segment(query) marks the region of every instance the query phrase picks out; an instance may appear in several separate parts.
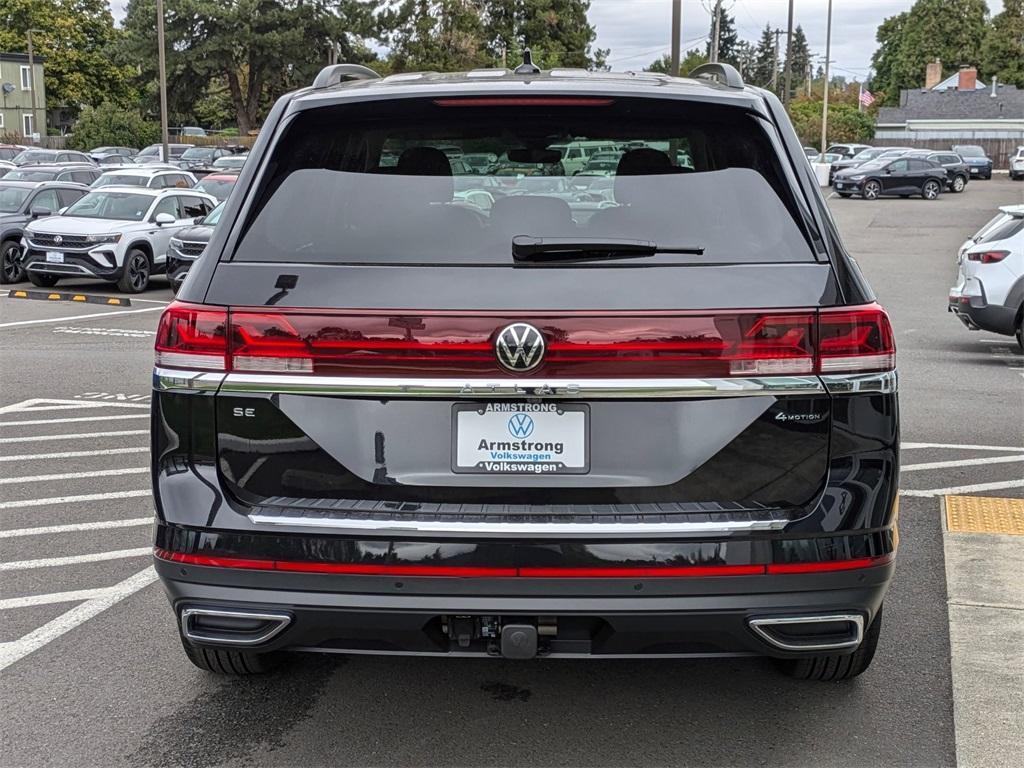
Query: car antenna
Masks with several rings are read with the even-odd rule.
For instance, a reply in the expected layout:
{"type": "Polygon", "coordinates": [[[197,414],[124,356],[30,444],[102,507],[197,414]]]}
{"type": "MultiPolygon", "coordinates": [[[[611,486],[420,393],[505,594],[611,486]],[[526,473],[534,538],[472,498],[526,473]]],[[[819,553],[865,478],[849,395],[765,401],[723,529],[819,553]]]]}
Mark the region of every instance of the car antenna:
{"type": "Polygon", "coordinates": [[[539,74],[541,71],[539,67],[533,63],[531,50],[527,47],[523,53],[523,63],[514,69],[514,74],[521,75],[539,74]]]}

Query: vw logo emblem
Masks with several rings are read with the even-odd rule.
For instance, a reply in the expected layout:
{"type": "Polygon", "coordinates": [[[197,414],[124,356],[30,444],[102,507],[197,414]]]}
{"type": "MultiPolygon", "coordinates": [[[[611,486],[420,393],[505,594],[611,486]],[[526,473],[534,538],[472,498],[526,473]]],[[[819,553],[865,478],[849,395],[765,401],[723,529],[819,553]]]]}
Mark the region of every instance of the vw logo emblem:
{"type": "Polygon", "coordinates": [[[542,335],[539,330],[530,324],[522,323],[513,323],[500,331],[495,341],[495,350],[498,361],[504,367],[512,371],[521,372],[530,370],[538,366],[542,361],[545,350],[545,343],[542,335]]]}
{"type": "Polygon", "coordinates": [[[63,237],[60,235],[56,235],[53,240],[56,245],[59,245],[63,243],[63,237]]]}
{"type": "Polygon", "coordinates": [[[509,419],[508,426],[508,430],[513,437],[522,438],[530,437],[535,427],[532,417],[526,414],[519,413],[514,415],[509,419]]]}

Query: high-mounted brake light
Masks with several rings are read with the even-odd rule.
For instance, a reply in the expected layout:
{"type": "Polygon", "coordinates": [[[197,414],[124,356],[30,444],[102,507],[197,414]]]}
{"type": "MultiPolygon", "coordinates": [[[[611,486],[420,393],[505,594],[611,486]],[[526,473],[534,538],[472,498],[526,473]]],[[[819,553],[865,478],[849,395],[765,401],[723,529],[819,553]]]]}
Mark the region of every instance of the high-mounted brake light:
{"type": "Polygon", "coordinates": [[[968,260],[986,264],[999,262],[1006,258],[1011,252],[1002,250],[989,251],[973,253],[967,253],[968,260]]]}

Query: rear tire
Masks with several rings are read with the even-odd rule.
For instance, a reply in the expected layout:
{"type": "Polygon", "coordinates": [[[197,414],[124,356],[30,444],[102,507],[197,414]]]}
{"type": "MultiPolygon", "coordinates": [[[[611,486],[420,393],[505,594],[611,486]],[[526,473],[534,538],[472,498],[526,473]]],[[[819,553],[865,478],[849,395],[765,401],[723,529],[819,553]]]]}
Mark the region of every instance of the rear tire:
{"type": "Polygon", "coordinates": [[[27,274],[30,282],[37,287],[49,288],[55,286],[60,278],[55,276],[29,271],[27,274]]]}
{"type": "Polygon", "coordinates": [[[280,663],[280,654],[208,648],[193,645],[182,638],[182,644],[186,655],[193,665],[204,671],[221,675],[244,676],[268,673],[280,663]]]}
{"type": "Polygon", "coordinates": [[[847,655],[825,655],[793,659],[779,659],[775,660],[778,667],[784,674],[797,679],[827,682],[836,682],[852,679],[867,670],[873,660],[879,639],[881,627],[882,608],[881,605],[872,623],[868,628],[861,644],[854,653],[847,655]]]}
{"type": "Polygon", "coordinates": [[[951,190],[955,193],[962,193],[966,186],[966,179],[964,176],[958,174],[954,178],[951,185],[951,190]]]}
{"type": "Polygon", "coordinates": [[[1024,306],[1018,312],[1018,322],[1015,337],[1021,353],[1024,354],[1024,306]]]}
{"type": "Polygon", "coordinates": [[[20,255],[20,246],[16,240],[7,240],[0,244],[0,284],[8,284],[18,282],[24,279],[25,275],[24,271],[15,263],[15,259],[20,255]]]}
{"type": "Polygon", "coordinates": [[[921,195],[925,200],[934,200],[938,198],[941,191],[941,188],[939,182],[934,180],[929,180],[923,185],[921,195]]]}

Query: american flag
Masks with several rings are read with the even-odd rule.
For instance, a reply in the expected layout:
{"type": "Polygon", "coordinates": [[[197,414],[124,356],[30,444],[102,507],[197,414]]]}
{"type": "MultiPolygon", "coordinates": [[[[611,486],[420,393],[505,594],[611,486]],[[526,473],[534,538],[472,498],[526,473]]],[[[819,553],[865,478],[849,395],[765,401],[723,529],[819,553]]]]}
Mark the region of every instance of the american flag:
{"type": "Polygon", "coordinates": [[[874,103],[875,98],[868,89],[861,88],[859,96],[859,103],[866,107],[874,103]]]}

